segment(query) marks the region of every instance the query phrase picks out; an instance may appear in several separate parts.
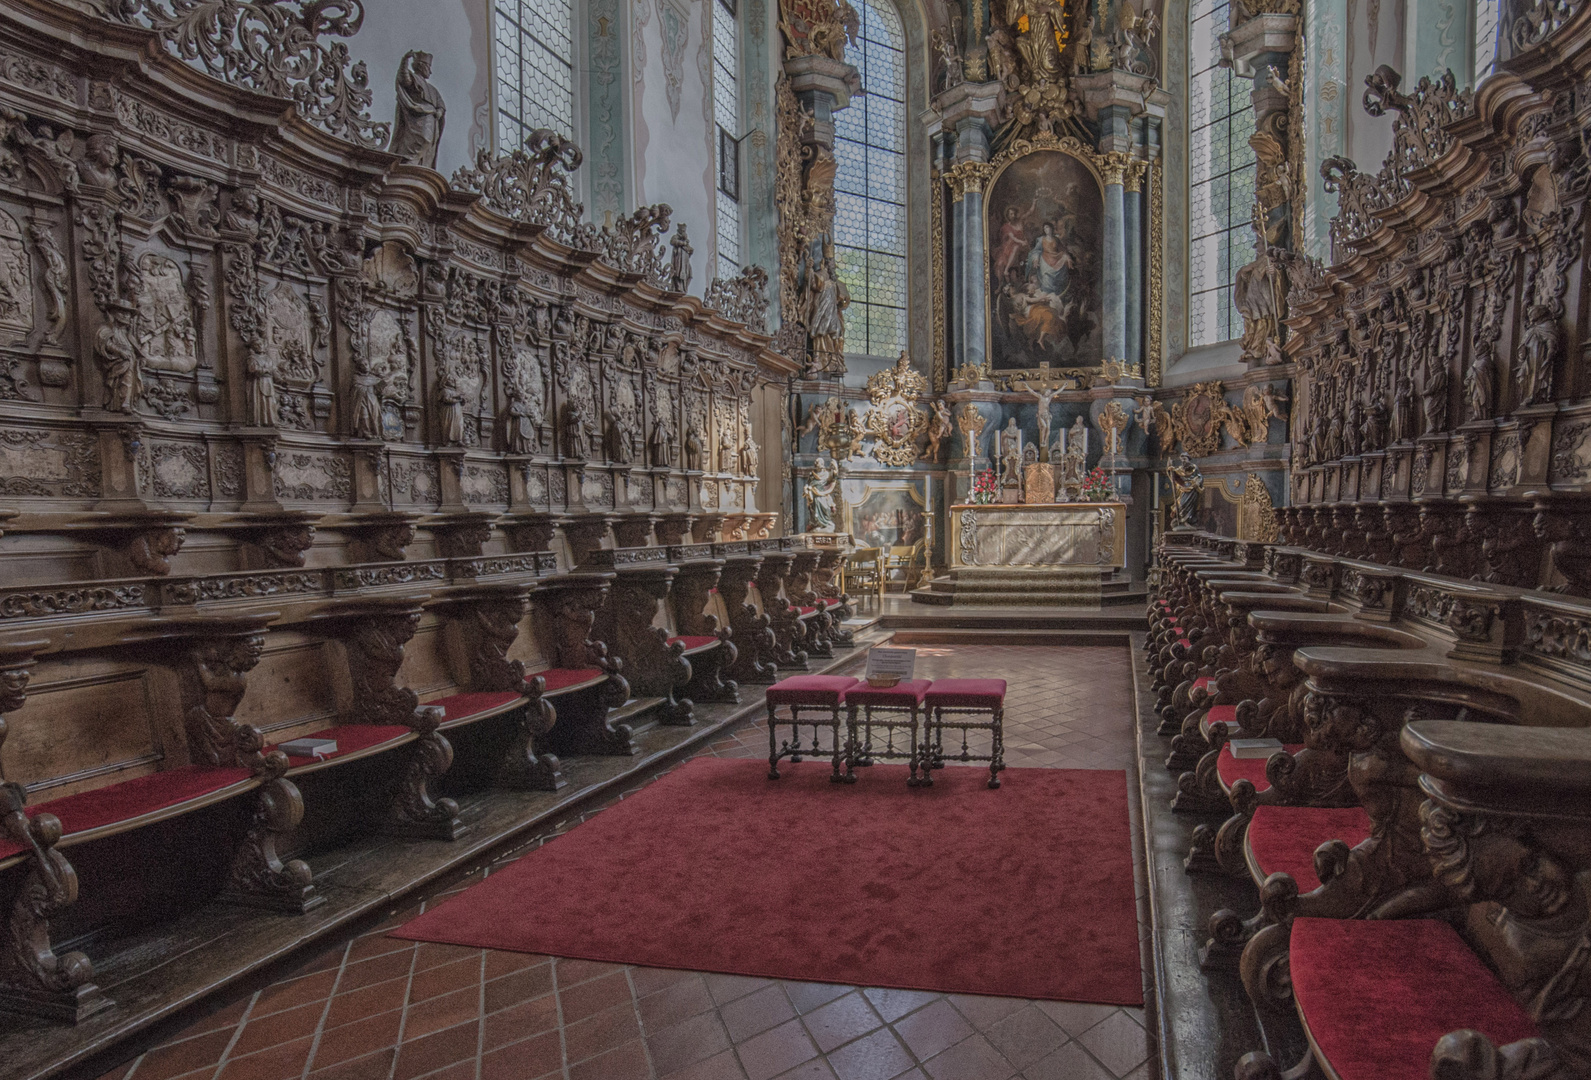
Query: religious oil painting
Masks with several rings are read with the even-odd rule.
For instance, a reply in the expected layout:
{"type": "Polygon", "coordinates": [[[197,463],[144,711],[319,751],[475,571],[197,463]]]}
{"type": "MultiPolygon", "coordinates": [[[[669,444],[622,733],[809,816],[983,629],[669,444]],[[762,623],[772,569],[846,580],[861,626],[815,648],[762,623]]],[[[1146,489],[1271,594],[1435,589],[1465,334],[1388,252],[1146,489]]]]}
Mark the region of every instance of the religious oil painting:
{"type": "Polygon", "coordinates": [[[885,548],[913,546],[926,535],[925,500],[919,484],[911,481],[874,481],[860,483],[861,491],[855,494],[855,503],[847,501],[848,531],[860,546],[885,548]]]}
{"type": "Polygon", "coordinates": [[[1053,367],[1095,365],[1101,361],[1101,308],[1102,196],[1098,181],[1083,160],[1059,150],[1040,150],[1015,159],[996,177],[986,199],[990,358],[995,370],[1035,369],[1045,362],[1053,367]]]}

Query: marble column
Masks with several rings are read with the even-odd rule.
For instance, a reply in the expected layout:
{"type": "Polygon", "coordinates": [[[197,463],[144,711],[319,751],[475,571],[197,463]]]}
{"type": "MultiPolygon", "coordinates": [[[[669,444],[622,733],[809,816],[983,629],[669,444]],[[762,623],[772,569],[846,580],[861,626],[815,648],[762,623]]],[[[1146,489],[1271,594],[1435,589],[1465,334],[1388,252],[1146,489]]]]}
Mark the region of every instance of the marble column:
{"type": "Polygon", "coordinates": [[[1131,168],[1129,156],[1121,152],[1111,152],[1104,157],[1104,245],[1102,274],[1103,352],[1105,359],[1121,360],[1127,356],[1128,297],[1126,255],[1126,216],[1124,187],[1126,172],[1131,168]]]}
{"type": "Polygon", "coordinates": [[[993,125],[997,121],[1001,84],[964,82],[943,92],[934,102],[940,116],[940,128],[947,140],[954,133],[954,162],[942,171],[951,196],[949,249],[946,269],[952,307],[950,318],[949,364],[953,371],[965,365],[982,365],[986,358],[986,314],[983,203],[984,186],[993,169],[989,162],[993,125]]]}
{"type": "Polygon", "coordinates": [[[1145,172],[1135,164],[1127,170],[1123,185],[1124,207],[1126,305],[1126,343],[1125,358],[1130,364],[1141,365],[1143,361],[1143,320],[1146,302],[1144,291],[1142,259],[1143,241],[1143,215],[1142,178],[1145,172]]]}

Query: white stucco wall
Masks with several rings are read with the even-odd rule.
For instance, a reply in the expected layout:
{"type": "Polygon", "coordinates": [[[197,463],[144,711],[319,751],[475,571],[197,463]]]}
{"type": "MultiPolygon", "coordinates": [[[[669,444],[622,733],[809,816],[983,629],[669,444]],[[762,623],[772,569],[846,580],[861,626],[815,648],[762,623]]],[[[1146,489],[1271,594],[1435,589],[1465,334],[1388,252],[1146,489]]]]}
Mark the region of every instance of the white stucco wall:
{"type": "Polygon", "coordinates": [[[475,148],[490,146],[490,103],[489,62],[490,51],[489,0],[365,0],[365,24],[349,45],[354,59],[366,62],[374,95],[370,113],[378,120],[391,121],[395,106],[395,79],[401,58],[411,49],[422,49],[434,55],[432,81],[443,97],[447,110],[437,164],[438,171],[450,176],[456,168],[473,162],[475,148]]]}
{"type": "Polygon", "coordinates": [[[686,223],[694,250],[692,292],[699,294],[711,278],[716,259],[713,241],[715,214],[714,130],[711,101],[710,5],[715,0],[631,0],[631,66],[634,197],[637,206],[666,202],[674,209],[673,221],[686,223]],[[670,81],[677,86],[676,96],[670,96],[670,81]]]}

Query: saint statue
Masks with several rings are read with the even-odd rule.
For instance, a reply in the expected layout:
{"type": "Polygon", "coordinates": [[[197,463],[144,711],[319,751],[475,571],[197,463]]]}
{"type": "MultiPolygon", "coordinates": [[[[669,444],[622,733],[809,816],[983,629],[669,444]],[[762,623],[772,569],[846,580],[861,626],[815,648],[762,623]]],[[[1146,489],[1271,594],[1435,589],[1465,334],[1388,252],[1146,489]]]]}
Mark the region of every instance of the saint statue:
{"type": "Polygon", "coordinates": [[[1552,399],[1553,365],[1562,346],[1557,317],[1548,305],[1538,303],[1531,305],[1527,313],[1526,324],[1516,354],[1517,363],[1515,379],[1518,405],[1531,405],[1552,399]]]}
{"type": "Polygon", "coordinates": [[[1027,68],[1028,80],[1034,82],[1042,80],[1059,81],[1062,73],[1061,54],[1065,13],[1064,7],[1056,0],[1009,0],[1006,10],[1006,20],[1017,32],[1017,48],[1027,68]]]}
{"type": "Polygon", "coordinates": [[[845,332],[842,312],[849,306],[850,297],[835,268],[833,242],[825,237],[813,245],[819,253],[816,258],[811,247],[804,257],[804,283],[801,294],[801,315],[810,338],[814,367],[821,372],[844,373],[843,355],[845,332]]]}
{"type": "Polygon", "coordinates": [[[1244,360],[1275,364],[1283,361],[1280,349],[1280,330],[1286,314],[1285,300],[1288,287],[1285,272],[1266,241],[1260,205],[1255,203],[1253,226],[1256,242],[1256,258],[1238,270],[1234,281],[1233,302],[1243,319],[1244,325],[1240,341],[1244,360]]]}
{"type": "Polygon", "coordinates": [[[1418,436],[1416,404],[1412,380],[1407,373],[1402,373],[1398,378],[1394,395],[1393,427],[1392,434],[1393,442],[1411,442],[1418,436]]]}
{"type": "Polygon", "coordinates": [[[278,422],[278,401],[274,383],[275,366],[265,350],[261,334],[256,333],[250,336],[247,344],[248,354],[246,359],[247,393],[249,423],[256,427],[275,427],[278,422]]]}
{"type": "Polygon", "coordinates": [[[695,249],[688,241],[685,222],[680,222],[670,243],[671,251],[671,262],[669,286],[670,290],[679,293],[687,292],[692,276],[691,260],[695,249]]]}
{"type": "Polygon", "coordinates": [[[1174,497],[1172,508],[1172,528],[1177,529],[1191,529],[1195,527],[1195,516],[1204,484],[1204,478],[1186,450],[1182,451],[1176,462],[1167,465],[1167,475],[1173,487],[1174,497]]]}
{"type": "Polygon", "coordinates": [[[821,456],[814,464],[812,473],[804,489],[804,497],[809,511],[808,532],[835,532],[836,501],[839,475],[837,468],[831,460],[821,456]]]}
{"type": "Polygon", "coordinates": [[[1020,484],[1022,464],[1021,437],[1016,418],[1012,417],[1008,421],[1007,426],[997,433],[997,458],[1001,466],[1001,484],[1020,484]]]}
{"type": "Polygon", "coordinates": [[[397,100],[394,123],[388,150],[406,163],[435,168],[438,148],[443,129],[446,109],[439,91],[429,81],[432,69],[432,53],[411,49],[401,60],[396,79],[397,100]]]}
{"type": "Polygon", "coordinates": [[[935,464],[938,459],[942,440],[951,436],[954,431],[952,416],[948,407],[943,399],[936,399],[932,404],[932,411],[927,430],[928,443],[922,455],[922,460],[935,464]]]}
{"type": "Polygon", "coordinates": [[[1477,344],[1465,378],[1464,393],[1468,411],[1468,419],[1472,421],[1490,420],[1492,415],[1495,368],[1492,343],[1484,338],[1477,344]]]}

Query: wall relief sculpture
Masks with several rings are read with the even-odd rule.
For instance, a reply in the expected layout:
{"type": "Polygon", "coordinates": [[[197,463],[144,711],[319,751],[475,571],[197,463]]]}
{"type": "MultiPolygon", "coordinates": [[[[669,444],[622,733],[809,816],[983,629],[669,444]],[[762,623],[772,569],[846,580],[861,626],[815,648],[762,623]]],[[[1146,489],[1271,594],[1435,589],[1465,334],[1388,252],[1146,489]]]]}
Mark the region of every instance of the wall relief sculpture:
{"type": "Polygon", "coordinates": [[[893,368],[875,374],[868,379],[867,392],[872,406],[867,415],[865,433],[874,440],[873,455],[881,464],[898,467],[910,465],[918,459],[917,442],[928,426],[928,417],[920,402],[928,393],[928,380],[913,368],[908,353],[902,352],[893,368]]]}

